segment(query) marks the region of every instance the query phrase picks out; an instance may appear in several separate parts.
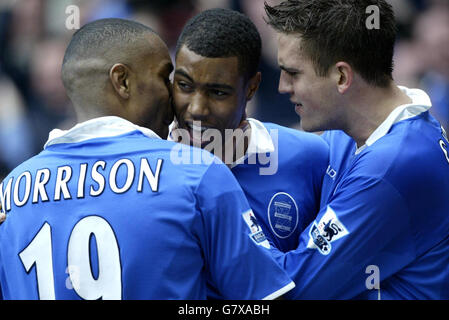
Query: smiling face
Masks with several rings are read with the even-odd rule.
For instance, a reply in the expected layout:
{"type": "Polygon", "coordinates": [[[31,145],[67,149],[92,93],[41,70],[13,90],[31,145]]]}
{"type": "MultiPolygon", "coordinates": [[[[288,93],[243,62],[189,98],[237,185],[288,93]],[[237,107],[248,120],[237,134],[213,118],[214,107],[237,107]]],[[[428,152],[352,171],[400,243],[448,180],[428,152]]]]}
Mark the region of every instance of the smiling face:
{"type": "MultiPolygon", "coordinates": [[[[254,94],[248,91],[249,86],[244,82],[244,77],[239,71],[238,57],[216,58],[210,58],[201,56],[190,50],[184,45],[178,52],[176,59],[176,66],[173,84],[173,95],[175,107],[175,113],[180,128],[187,129],[193,143],[193,131],[203,131],[209,128],[218,129],[224,137],[224,129],[236,129],[246,117],[245,111],[246,103],[254,94]],[[201,121],[201,127],[193,126],[193,121],[201,121]]],[[[202,144],[203,148],[207,141],[202,144]]]]}
{"type": "Polygon", "coordinates": [[[306,131],[321,131],[338,127],[337,123],[342,120],[341,110],[338,106],[338,102],[339,98],[336,83],[331,76],[322,77],[317,75],[311,61],[301,53],[301,37],[296,34],[285,34],[281,33],[278,37],[278,63],[281,69],[279,85],[279,92],[289,94],[291,102],[295,105],[295,111],[301,118],[301,126],[306,131]]]}

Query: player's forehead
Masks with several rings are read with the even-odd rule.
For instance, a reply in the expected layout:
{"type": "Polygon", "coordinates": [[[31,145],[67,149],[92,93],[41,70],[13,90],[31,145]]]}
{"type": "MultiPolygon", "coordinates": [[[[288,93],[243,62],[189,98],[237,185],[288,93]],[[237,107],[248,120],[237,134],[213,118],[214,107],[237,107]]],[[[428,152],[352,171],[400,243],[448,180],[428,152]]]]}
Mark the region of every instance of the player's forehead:
{"type": "Polygon", "coordinates": [[[280,66],[284,66],[288,68],[299,67],[297,66],[302,65],[308,61],[304,53],[303,46],[303,40],[299,34],[292,34],[280,33],[277,35],[278,49],[278,63],[280,66]]]}
{"type": "Polygon", "coordinates": [[[229,57],[211,58],[202,56],[190,50],[184,45],[178,52],[175,63],[176,62],[175,75],[183,75],[187,74],[194,81],[207,83],[211,82],[216,83],[222,83],[230,85],[236,85],[239,81],[241,77],[239,70],[239,62],[237,56],[229,57]]]}

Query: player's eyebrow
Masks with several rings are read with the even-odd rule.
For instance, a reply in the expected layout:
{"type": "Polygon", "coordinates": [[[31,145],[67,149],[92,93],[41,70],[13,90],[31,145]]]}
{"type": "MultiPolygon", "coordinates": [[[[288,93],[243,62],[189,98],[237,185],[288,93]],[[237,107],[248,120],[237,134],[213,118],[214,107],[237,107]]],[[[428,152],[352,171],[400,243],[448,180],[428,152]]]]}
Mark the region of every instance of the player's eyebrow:
{"type": "Polygon", "coordinates": [[[210,89],[214,89],[219,90],[217,89],[223,90],[234,91],[234,88],[232,86],[224,84],[216,83],[207,83],[206,86],[207,87],[210,89]]]}
{"type": "MultiPolygon", "coordinates": [[[[203,85],[210,89],[234,91],[236,89],[235,88],[229,85],[221,83],[207,83],[203,85]]],[[[175,71],[175,75],[179,75],[184,77],[191,82],[195,82],[194,81],[184,70],[180,69],[176,69],[175,71]]]]}
{"type": "Polygon", "coordinates": [[[175,71],[175,75],[180,75],[186,78],[191,82],[195,82],[193,80],[184,70],[180,69],[176,69],[175,71]]]}
{"type": "Polygon", "coordinates": [[[282,70],[288,73],[300,73],[301,71],[301,70],[294,68],[290,68],[285,66],[281,64],[280,63],[279,68],[282,70]]]}

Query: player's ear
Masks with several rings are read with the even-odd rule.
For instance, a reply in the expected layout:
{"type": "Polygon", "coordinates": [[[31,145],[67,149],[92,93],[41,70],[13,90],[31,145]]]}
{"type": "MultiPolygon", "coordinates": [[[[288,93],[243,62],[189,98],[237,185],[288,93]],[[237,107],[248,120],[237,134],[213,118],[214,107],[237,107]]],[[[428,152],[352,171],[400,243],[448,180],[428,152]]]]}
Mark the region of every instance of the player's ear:
{"type": "Polygon", "coordinates": [[[352,83],[354,75],[353,72],[352,68],[348,63],[344,62],[337,62],[334,67],[333,72],[333,76],[335,80],[337,86],[337,90],[338,90],[340,94],[343,94],[348,90],[352,83]]]}
{"type": "Polygon", "coordinates": [[[109,77],[111,82],[114,89],[120,97],[124,99],[128,99],[130,95],[129,81],[130,69],[126,65],[119,63],[112,65],[109,73],[109,77]]]}
{"type": "Polygon", "coordinates": [[[253,77],[249,79],[247,89],[246,99],[247,101],[251,100],[257,91],[261,81],[261,72],[257,72],[253,77]]]}

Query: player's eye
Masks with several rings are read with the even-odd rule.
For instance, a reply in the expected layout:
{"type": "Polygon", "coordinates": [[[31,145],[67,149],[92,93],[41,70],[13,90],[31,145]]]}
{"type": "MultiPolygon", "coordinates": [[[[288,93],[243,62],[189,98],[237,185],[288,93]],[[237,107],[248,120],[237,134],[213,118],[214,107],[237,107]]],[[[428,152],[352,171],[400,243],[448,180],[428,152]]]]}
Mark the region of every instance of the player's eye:
{"type": "Polygon", "coordinates": [[[215,90],[211,90],[210,93],[213,96],[219,98],[224,98],[228,96],[229,94],[227,92],[220,90],[213,89],[215,90]]]}
{"type": "Polygon", "coordinates": [[[289,76],[294,77],[298,75],[299,73],[300,72],[287,71],[286,72],[289,76]]]}
{"type": "Polygon", "coordinates": [[[283,69],[281,71],[286,73],[287,75],[291,77],[295,77],[297,76],[301,73],[300,71],[296,71],[283,69]]]}
{"type": "Polygon", "coordinates": [[[193,89],[193,87],[189,84],[187,82],[180,80],[182,81],[177,81],[176,83],[179,89],[184,92],[191,92],[193,89]]]}

